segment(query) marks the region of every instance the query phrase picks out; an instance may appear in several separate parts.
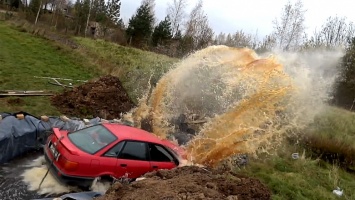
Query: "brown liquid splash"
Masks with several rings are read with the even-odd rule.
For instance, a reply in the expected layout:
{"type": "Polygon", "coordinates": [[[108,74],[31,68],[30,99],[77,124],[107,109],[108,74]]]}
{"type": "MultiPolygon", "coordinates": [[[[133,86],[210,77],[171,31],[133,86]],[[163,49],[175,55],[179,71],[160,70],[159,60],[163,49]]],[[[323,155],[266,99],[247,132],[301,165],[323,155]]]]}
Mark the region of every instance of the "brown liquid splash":
{"type": "Polygon", "coordinates": [[[198,125],[196,137],[185,146],[192,162],[204,165],[214,166],[222,160],[238,153],[253,153],[262,147],[268,146],[271,142],[275,143],[284,131],[287,109],[292,102],[292,94],[295,88],[292,83],[292,79],[284,72],[281,64],[271,57],[265,58],[259,58],[254,51],[246,48],[232,48],[224,46],[213,46],[197,52],[184,59],[171,71],[165,74],[154,89],[150,97],[143,100],[132,114],[134,122],[139,125],[139,119],[150,118],[152,127],[153,133],[162,138],[167,138],[177,129],[174,120],[181,114],[188,116],[199,116],[208,122],[198,125]]]}

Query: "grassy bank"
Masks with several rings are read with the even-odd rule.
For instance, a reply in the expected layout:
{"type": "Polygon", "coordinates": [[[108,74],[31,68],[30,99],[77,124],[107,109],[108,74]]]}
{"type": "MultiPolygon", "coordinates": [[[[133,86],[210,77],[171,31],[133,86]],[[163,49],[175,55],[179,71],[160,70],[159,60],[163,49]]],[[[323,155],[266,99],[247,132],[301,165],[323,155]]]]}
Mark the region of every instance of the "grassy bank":
{"type": "MultiPolygon", "coordinates": [[[[78,58],[73,54],[69,54],[63,47],[41,38],[35,37],[28,33],[19,31],[9,27],[6,23],[0,21],[0,61],[1,65],[0,72],[0,90],[44,90],[52,92],[57,92],[63,89],[61,87],[49,84],[47,79],[34,78],[34,76],[40,76],[57,77],[73,79],[81,79],[88,80],[98,75],[97,70],[90,66],[84,65],[83,59],[78,58]]],[[[14,97],[8,98],[0,98],[0,111],[10,112],[26,111],[35,115],[47,114],[48,115],[55,115],[59,114],[58,110],[50,106],[49,97],[26,97],[18,98],[14,97]]]]}
{"type": "Polygon", "coordinates": [[[141,50],[134,48],[126,47],[122,46],[102,40],[94,40],[86,38],[75,38],[75,41],[80,44],[83,48],[79,50],[83,56],[87,57],[94,63],[99,66],[103,73],[110,74],[119,77],[121,81],[128,92],[133,101],[137,102],[137,98],[141,97],[147,89],[147,84],[149,81],[153,85],[157,83],[161,76],[171,68],[174,63],[178,61],[178,60],[167,56],[141,50]]]}
{"type": "MultiPolygon", "coordinates": [[[[158,81],[162,74],[168,70],[176,60],[165,56],[132,48],[124,47],[101,40],[94,40],[86,38],[69,38],[69,40],[76,42],[81,47],[73,49],[66,45],[67,38],[56,37],[45,35],[41,37],[37,37],[27,32],[31,32],[35,30],[31,25],[25,22],[15,22],[11,24],[7,22],[0,22],[0,61],[1,65],[0,74],[0,90],[45,90],[53,92],[61,92],[62,88],[48,83],[48,79],[42,79],[34,78],[34,76],[43,76],[87,80],[106,74],[111,74],[120,78],[127,91],[134,101],[144,93],[149,81],[154,84],[158,81]]],[[[38,116],[43,114],[52,115],[59,115],[60,113],[57,109],[50,105],[49,97],[23,97],[21,98],[11,97],[0,98],[0,111],[9,112],[25,111],[38,116]]],[[[44,33],[43,29],[36,32],[44,33]]],[[[79,84],[74,81],[73,84],[79,84]]],[[[67,84],[70,82],[63,82],[67,84]]]]}
{"type": "Polygon", "coordinates": [[[332,165],[319,159],[311,159],[306,156],[297,160],[291,158],[291,151],[289,154],[273,156],[267,159],[252,161],[250,165],[245,169],[241,171],[246,174],[262,180],[271,190],[273,194],[272,199],[282,200],[303,199],[318,200],[355,199],[355,175],[348,173],[335,165],[332,165]],[[339,186],[343,191],[343,196],[339,197],[331,192],[339,186]]]}

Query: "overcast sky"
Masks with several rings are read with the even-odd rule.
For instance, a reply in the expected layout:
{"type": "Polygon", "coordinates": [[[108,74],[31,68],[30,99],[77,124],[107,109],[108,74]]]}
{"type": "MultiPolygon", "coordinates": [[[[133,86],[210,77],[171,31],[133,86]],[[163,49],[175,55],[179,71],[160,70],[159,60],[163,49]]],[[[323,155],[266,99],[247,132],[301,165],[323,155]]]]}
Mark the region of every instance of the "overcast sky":
{"type": "MultiPolygon", "coordinates": [[[[283,7],[287,2],[287,0],[203,0],[204,10],[208,16],[210,24],[216,33],[224,32],[227,33],[232,33],[238,30],[242,29],[246,32],[251,33],[256,33],[257,30],[260,37],[270,33],[273,27],[272,21],[277,17],[279,17],[283,7]]],[[[303,0],[305,10],[307,10],[305,16],[306,19],[307,33],[312,34],[317,27],[319,29],[329,16],[337,16],[346,17],[350,21],[355,22],[355,10],[354,12],[355,1],[351,0],[303,0]]],[[[121,15],[125,23],[135,13],[136,9],[140,6],[141,0],[121,0],[121,15]]],[[[156,4],[155,11],[157,19],[160,20],[164,18],[166,14],[167,3],[173,0],[155,0],[156,4]]],[[[187,11],[189,12],[198,0],[188,0],[188,6],[187,11]]],[[[297,0],[290,0],[293,3],[297,0]]]]}

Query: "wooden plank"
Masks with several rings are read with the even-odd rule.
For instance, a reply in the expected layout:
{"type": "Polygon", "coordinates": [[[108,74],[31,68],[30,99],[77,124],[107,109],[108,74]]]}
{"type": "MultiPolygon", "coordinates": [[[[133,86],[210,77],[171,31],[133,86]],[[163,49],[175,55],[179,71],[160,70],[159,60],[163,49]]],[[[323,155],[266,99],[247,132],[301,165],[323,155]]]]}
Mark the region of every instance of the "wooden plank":
{"type": "Polygon", "coordinates": [[[0,97],[13,96],[52,96],[55,94],[45,93],[31,93],[27,94],[23,93],[0,93],[0,97]]]}
{"type": "Polygon", "coordinates": [[[55,94],[46,91],[40,90],[31,90],[27,91],[15,90],[1,90],[0,93],[0,97],[11,96],[50,96],[55,94]]]}

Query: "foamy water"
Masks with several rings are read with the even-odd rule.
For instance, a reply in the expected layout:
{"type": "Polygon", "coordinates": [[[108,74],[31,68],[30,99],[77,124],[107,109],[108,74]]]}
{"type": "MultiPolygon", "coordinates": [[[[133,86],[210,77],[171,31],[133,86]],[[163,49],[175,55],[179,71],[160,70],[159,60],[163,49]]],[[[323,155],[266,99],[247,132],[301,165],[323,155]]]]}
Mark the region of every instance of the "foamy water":
{"type": "Polygon", "coordinates": [[[36,191],[38,194],[45,195],[59,194],[68,193],[72,191],[76,191],[77,189],[66,186],[57,181],[50,172],[47,173],[48,169],[46,165],[45,164],[46,160],[45,162],[44,156],[41,156],[35,160],[27,165],[32,168],[30,168],[24,171],[24,172],[21,176],[23,177],[23,181],[28,185],[28,190],[31,191],[36,191]],[[40,184],[41,182],[43,178],[43,181],[41,185],[40,184]]]}
{"type": "MultiPolygon", "coordinates": [[[[76,187],[65,185],[57,181],[56,179],[48,170],[44,156],[40,156],[29,163],[25,166],[30,167],[30,168],[24,171],[24,173],[20,176],[23,178],[23,182],[28,186],[28,191],[34,191],[41,195],[48,195],[61,194],[73,192],[80,192],[81,190],[76,187]],[[42,181],[43,178],[43,183],[42,181]]],[[[97,192],[105,192],[110,187],[110,183],[97,181],[97,179],[94,180],[90,190],[97,192]]]]}

